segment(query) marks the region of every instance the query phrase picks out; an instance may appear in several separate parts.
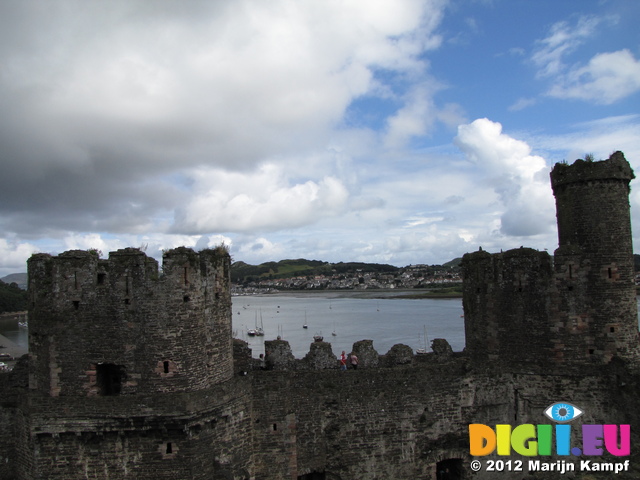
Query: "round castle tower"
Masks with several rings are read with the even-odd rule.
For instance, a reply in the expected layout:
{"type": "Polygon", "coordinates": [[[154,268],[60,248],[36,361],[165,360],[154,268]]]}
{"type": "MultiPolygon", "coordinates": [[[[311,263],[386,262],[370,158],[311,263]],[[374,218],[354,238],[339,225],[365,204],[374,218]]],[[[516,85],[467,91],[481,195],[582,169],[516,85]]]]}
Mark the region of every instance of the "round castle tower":
{"type": "Polygon", "coordinates": [[[637,363],[639,356],[637,308],[628,195],[630,181],[635,175],[621,152],[616,152],[608,160],[597,162],[576,161],[573,165],[557,164],[551,172],[551,181],[557,208],[559,247],[552,258],[545,252],[522,248],[496,254],[480,251],[464,255],[462,264],[464,277],[463,302],[465,317],[466,351],[476,364],[528,372],[548,372],[560,368],[607,364],[614,356],[637,363]]]}
{"type": "Polygon", "coordinates": [[[556,335],[554,350],[555,359],[579,363],[606,363],[614,356],[634,361],[638,356],[638,324],[632,240],[629,205],[629,182],[636,176],[621,152],[614,152],[608,160],[595,162],[578,160],[571,165],[556,164],[551,173],[551,182],[556,201],[559,247],[556,251],[554,264],[557,290],[554,295],[559,317],[555,326],[556,335]]]}
{"type": "Polygon", "coordinates": [[[233,374],[232,353],[230,279],[230,256],[223,247],[197,253],[188,248],[181,247],[164,253],[162,274],[158,270],[158,263],[137,249],[131,248],[111,252],[108,259],[102,261],[95,252],[74,250],[55,256],[44,254],[33,255],[28,262],[30,304],[29,309],[30,390],[52,396],[104,396],[198,391],[228,380],[233,374]]]}

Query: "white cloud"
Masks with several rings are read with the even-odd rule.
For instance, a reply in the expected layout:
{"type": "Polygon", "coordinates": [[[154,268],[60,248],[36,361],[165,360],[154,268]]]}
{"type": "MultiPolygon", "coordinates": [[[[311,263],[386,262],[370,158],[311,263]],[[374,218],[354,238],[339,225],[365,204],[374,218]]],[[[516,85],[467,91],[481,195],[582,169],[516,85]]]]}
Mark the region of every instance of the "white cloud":
{"type": "Polygon", "coordinates": [[[503,210],[500,229],[503,234],[511,236],[529,236],[546,233],[551,230],[554,223],[554,204],[549,181],[547,164],[542,157],[531,155],[531,148],[524,142],[513,138],[503,133],[501,124],[485,119],[479,119],[469,124],[460,126],[454,142],[479,169],[479,175],[499,196],[503,210]]]}
{"type": "Polygon", "coordinates": [[[640,91],[640,63],[629,50],[624,49],[616,52],[599,54],[593,57],[586,66],[574,68],[565,75],[561,76],[556,84],[550,90],[548,94],[554,97],[579,99],[607,105],[620,100],[630,95],[640,91]]]}
{"type": "Polygon", "coordinates": [[[194,195],[185,207],[179,210],[176,216],[174,230],[201,233],[214,231],[227,232],[270,231],[304,226],[316,222],[319,218],[335,216],[343,212],[349,199],[349,192],[343,183],[335,176],[326,176],[318,181],[309,180],[293,184],[282,167],[274,164],[267,164],[255,172],[245,173],[206,169],[199,170],[194,177],[194,195]]]}
{"type": "MultiPolygon", "coordinates": [[[[578,113],[567,111],[550,120],[549,102],[538,102],[530,115],[509,115],[503,105],[473,91],[492,92],[491,74],[504,77],[504,70],[487,68],[491,53],[469,60],[470,45],[452,44],[438,55],[429,54],[443,42],[437,31],[445,11],[454,18],[442,28],[448,36],[472,14],[487,41],[494,42],[485,15],[505,15],[507,10],[464,12],[448,7],[446,0],[298,1],[224,0],[213,2],[149,2],[138,0],[103,4],[64,0],[43,11],[27,1],[0,4],[0,103],[4,111],[0,123],[0,230],[8,243],[0,251],[0,269],[14,253],[35,250],[55,252],[70,248],[98,248],[105,253],[122,247],[147,245],[147,253],[159,259],[163,249],[184,245],[199,249],[225,242],[236,259],[254,262],[300,256],[332,261],[441,262],[482,245],[485,249],[553,245],[553,204],[545,161],[530,148],[546,158],[576,158],[592,151],[601,158],[621,148],[637,170],[640,159],[637,120],[576,126],[574,135],[565,132],[578,113]],[[499,124],[485,119],[469,123],[464,108],[518,126],[520,133],[506,135],[499,124]],[[463,65],[486,72],[479,77],[458,74],[463,65]],[[455,148],[446,129],[460,126],[455,148]],[[566,134],[535,138],[547,129],[566,134]]],[[[578,56],[585,46],[601,45],[597,38],[612,19],[587,15],[559,23],[547,12],[539,22],[555,22],[545,38],[536,43],[531,62],[556,95],[603,103],[597,112],[580,109],[581,118],[621,114],[605,106],[637,91],[637,60],[617,36],[613,52],[578,56]]],[[[511,112],[532,106],[526,82],[519,79],[500,97],[516,99],[511,112]]],[[[508,45],[531,41],[526,32],[508,45]]],[[[512,48],[509,62],[525,52],[512,48]]]]}
{"type": "MultiPolygon", "coordinates": [[[[640,90],[640,63],[629,49],[595,54],[586,64],[580,60],[569,63],[569,56],[573,54],[584,44],[597,38],[598,30],[604,25],[615,25],[620,19],[615,16],[601,17],[591,15],[579,17],[574,26],[566,22],[557,22],[551,27],[549,35],[538,42],[531,59],[538,68],[538,77],[551,79],[552,85],[547,93],[549,96],[566,99],[578,99],[608,105],[620,100],[640,90]]],[[[516,110],[529,105],[519,102],[510,108],[516,110]]]]}
{"type": "Polygon", "coordinates": [[[95,249],[100,251],[103,255],[107,255],[109,251],[117,250],[117,249],[126,247],[119,240],[115,239],[108,240],[97,233],[71,233],[62,240],[64,250],[82,250],[95,249]]]}
{"type": "Polygon", "coordinates": [[[631,165],[636,171],[640,170],[640,115],[624,115],[620,116],[602,118],[586,122],[575,123],[571,132],[555,135],[538,135],[531,137],[530,142],[536,144],[539,149],[544,149],[558,161],[566,161],[571,162],[576,159],[581,158],[588,153],[592,154],[598,159],[607,159],[613,151],[621,150],[631,165]]]}
{"type": "MultiPolygon", "coordinates": [[[[431,109],[434,81],[427,73],[426,51],[437,49],[443,39],[435,32],[443,16],[447,0],[374,0],[365,3],[340,1],[234,0],[189,3],[130,1],[105,5],[68,0],[40,10],[28,2],[0,6],[0,100],[4,115],[0,125],[0,155],[5,161],[0,179],[0,225],[7,236],[14,232],[39,238],[38,246],[52,253],[74,248],[96,248],[106,253],[127,246],[147,246],[147,253],[159,259],[162,250],[180,245],[202,247],[220,239],[237,242],[237,249],[267,253],[288,252],[282,239],[269,240],[257,232],[296,228],[341,215],[357,215],[385,205],[382,195],[362,187],[351,157],[364,158],[377,151],[381,138],[373,130],[345,130],[343,117],[350,103],[361,97],[402,97],[419,81],[421,109],[412,113],[415,127],[395,129],[399,136],[423,135],[435,116],[449,124],[460,118],[458,105],[449,104],[440,112],[431,109]],[[232,238],[208,232],[245,232],[232,238]]],[[[15,249],[31,249],[26,241],[15,249]]]]}
{"type": "Polygon", "coordinates": [[[429,225],[434,223],[443,221],[445,218],[441,216],[437,217],[414,216],[406,219],[406,228],[411,228],[419,226],[429,225]]]}
{"type": "Polygon", "coordinates": [[[287,250],[284,244],[274,242],[264,237],[252,237],[254,238],[240,240],[234,243],[232,251],[233,256],[247,263],[254,264],[262,263],[267,259],[273,259],[290,258],[297,255],[293,252],[287,250]]]}
{"type": "Polygon", "coordinates": [[[14,242],[0,237],[0,278],[11,272],[22,272],[26,271],[26,261],[32,254],[40,251],[36,245],[24,242],[14,242]]]}
{"type": "MultiPolygon", "coordinates": [[[[574,26],[564,21],[555,23],[551,26],[549,34],[543,39],[537,41],[537,46],[531,58],[534,64],[539,68],[538,75],[542,77],[554,76],[562,72],[565,67],[565,57],[572,53],[590,37],[593,35],[596,29],[605,19],[594,16],[581,16],[574,26]]],[[[614,19],[607,19],[607,21],[614,21],[614,19]]]]}
{"type": "Polygon", "coordinates": [[[426,134],[432,126],[436,118],[436,108],[433,101],[433,93],[429,91],[432,87],[429,85],[424,84],[414,88],[407,96],[404,107],[387,120],[387,131],[384,142],[387,147],[396,147],[403,146],[410,138],[420,136],[426,134]]]}
{"type": "MultiPolygon", "coordinates": [[[[583,158],[586,153],[593,154],[596,159],[606,159],[614,152],[618,150],[622,151],[636,173],[640,172],[640,115],[636,114],[600,118],[583,122],[575,123],[570,131],[557,134],[542,134],[534,135],[526,140],[530,143],[536,145],[537,149],[544,151],[547,158],[553,158],[555,162],[564,161],[571,163],[576,159],[583,158]]],[[[635,226],[640,225],[640,200],[639,187],[640,179],[636,178],[631,183],[630,205],[633,231],[638,230],[635,226]]],[[[634,251],[640,251],[640,238],[634,234],[634,251]]]]}
{"type": "Polygon", "coordinates": [[[520,98],[512,105],[507,109],[510,111],[519,111],[534,105],[537,103],[536,99],[530,98],[520,98]]]}
{"type": "MultiPolygon", "coordinates": [[[[424,74],[426,64],[421,54],[440,45],[440,38],[434,31],[442,17],[444,0],[379,0],[363,3],[337,1],[242,1],[198,2],[177,6],[171,2],[117,2],[107,7],[71,1],[53,5],[51,9],[6,7],[0,20],[0,62],[3,66],[0,88],[5,124],[0,126],[0,144],[9,152],[0,182],[0,209],[19,204],[35,212],[49,203],[45,199],[65,199],[61,192],[77,190],[57,211],[31,223],[33,231],[63,215],[69,223],[87,210],[121,208],[122,197],[141,196],[138,182],[170,176],[177,170],[202,166],[239,170],[253,168],[274,156],[324,149],[353,99],[366,95],[376,96],[389,81],[380,72],[411,76],[424,74]],[[40,193],[11,202],[26,190],[40,193]],[[86,186],[85,191],[78,191],[77,184],[86,186]]],[[[134,199],[146,213],[155,208],[158,199],[145,192],[145,198],[134,199]]]]}
{"type": "Polygon", "coordinates": [[[412,138],[425,136],[430,134],[436,121],[440,122],[449,127],[455,127],[465,120],[465,115],[462,106],[451,102],[441,107],[436,106],[433,98],[436,92],[443,88],[437,81],[432,80],[414,86],[404,97],[404,106],[387,119],[387,125],[383,140],[384,146],[391,149],[405,146],[412,138]]]}

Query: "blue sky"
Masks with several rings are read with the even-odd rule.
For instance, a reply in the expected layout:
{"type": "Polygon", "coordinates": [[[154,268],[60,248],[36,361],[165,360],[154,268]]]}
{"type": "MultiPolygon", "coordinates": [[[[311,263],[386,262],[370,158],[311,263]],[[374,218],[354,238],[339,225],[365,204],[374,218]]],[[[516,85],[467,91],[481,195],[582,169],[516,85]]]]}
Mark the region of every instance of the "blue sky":
{"type": "MultiPolygon", "coordinates": [[[[443,263],[479,247],[489,251],[525,246],[553,251],[556,247],[555,209],[547,175],[556,161],[572,161],[590,152],[600,159],[619,149],[640,172],[640,33],[635,25],[640,17],[640,2],[629,0],[576,1],[516,0],[356,0],[188,1],[40,2],[0,2],[0,165],[0,276],[26,270],[25,262],[32,253],[97,248],[104,253],[129,246],[142,247],[159,259],[163,250],[186,244],[197,249],[226,243],[234,259],[252,263],[291,258],[388,263],[396,265],[443,263]]],[[[631,201],[633,227],[640,232],[640,190],[633,181],[631,201]]]]}

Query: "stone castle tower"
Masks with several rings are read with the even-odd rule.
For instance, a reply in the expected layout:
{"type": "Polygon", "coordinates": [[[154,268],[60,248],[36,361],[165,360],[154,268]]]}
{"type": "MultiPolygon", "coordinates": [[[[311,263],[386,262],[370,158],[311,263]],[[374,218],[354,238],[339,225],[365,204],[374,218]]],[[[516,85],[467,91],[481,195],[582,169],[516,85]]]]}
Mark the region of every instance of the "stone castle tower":
{"type": "Polygon", "coordinates": [[[464,299],[467,351],[481,364],[499,365],[503,368],[541,372],[555,369],[608,363],[614,356],[635,361],[638,355],[638,333],[636,296],[629,208],[629,182],[635,175],[621,152],[615,152],[608,160],[596,162],[578,160],[573,165],[557,164],[551,172],[551,181],[557,207],[559,246],[552,258],[545,252],[522,248],[492,255],[481,251],[464,256],[465,293],[464,299]]]}
{"type": "Polygon", "coordinates": [[[233,376],[230,281],[230,256],[224,247],[198,252],[183,247],[164,252],[162,273],[156,261],[137,249],[129,248],[112,252],[105,261],[92,252],[74,250],[55,256],[36,253],[28,262],[30,304],[29,315],[29,409],[23,411],[16,449],[19,456],[30,460],[17,463],[17,478],[69,479],[74,478],[187,478],[191,479],[210,478],[214,470],[224,477],[225,465],[233,457],[235,470],[241,471],[249,456],[237,452],[244,447],[226,443],[227,428],[242,432],[241,418],[231,426],[224,425],[235,412],[248,410],[242,390],[230,394],[227,384],[233,376]]]}
{"type": "Polygon", "coordinates": [[[554,348],[555,357],[561,359],[562,355],[569,355],[572,361],[578,363],[610,361],[613,356],[629,359],[636,358],[639,352],[636,292],[629,204],[629,182],[636,177],[621,152],[615,152],[607,161],[593,162],[578,160],[573,165],[557,164],[551,173],[552,188],[556,199],[559,245],[554,257],[556,285],[553,301],[557,312],[557,342],[554,348]]]}
{"type": "Polygon", "coordinates": [[[228,380],[233,375],[230,314],[231,304],[229,285],[229,256],[212,250],[198,254],[187,248],[172,249],[164,254],[162,275],[158,270],[158,263],[137,249],[129,248],[111,253],[108,260],[100,260],[96,254],[84,251],[68,251],[56,257],[44,254],[34,255],[29,261],[31,308],[29,314],[31,367],[30,376],[30,389],[52,397],[126,395],[198,391],[228,380]]]}

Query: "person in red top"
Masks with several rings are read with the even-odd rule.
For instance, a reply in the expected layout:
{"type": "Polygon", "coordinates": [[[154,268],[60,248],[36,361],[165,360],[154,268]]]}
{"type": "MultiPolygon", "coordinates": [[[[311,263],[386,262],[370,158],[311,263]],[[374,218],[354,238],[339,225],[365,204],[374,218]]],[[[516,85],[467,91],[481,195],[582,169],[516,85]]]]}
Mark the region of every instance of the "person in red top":
{"type": "Polygon", "coordinates": [[[347,367],[346,362],[346,356],[345,351],[342,351],[342,353],[340,359],[340,368],[342,371],[346,371],[347,367]]]}

